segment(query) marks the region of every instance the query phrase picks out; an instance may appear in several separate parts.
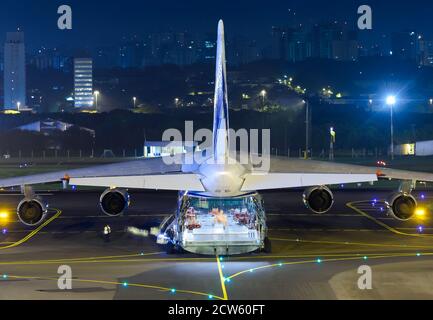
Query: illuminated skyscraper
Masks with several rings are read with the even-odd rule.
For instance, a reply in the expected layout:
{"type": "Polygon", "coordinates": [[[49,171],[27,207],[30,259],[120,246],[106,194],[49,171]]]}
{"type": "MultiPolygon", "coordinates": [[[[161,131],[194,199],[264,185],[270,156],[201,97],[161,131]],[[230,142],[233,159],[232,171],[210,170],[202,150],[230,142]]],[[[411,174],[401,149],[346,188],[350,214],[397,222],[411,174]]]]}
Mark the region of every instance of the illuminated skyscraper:
{"type": "Polygon", "coordinates": [[[91,58],[74,58],[74,106],[77,108],[90,108],[94,107],[93,86],[93,62],[91,58]]]}
{"type": "Polygon", "coordinates": [[[26,106],[26,83],[25,60],[24,32],[7,32],[6,42],[4,48],[4,109],[10,109],[17,110],[26,106]]]}

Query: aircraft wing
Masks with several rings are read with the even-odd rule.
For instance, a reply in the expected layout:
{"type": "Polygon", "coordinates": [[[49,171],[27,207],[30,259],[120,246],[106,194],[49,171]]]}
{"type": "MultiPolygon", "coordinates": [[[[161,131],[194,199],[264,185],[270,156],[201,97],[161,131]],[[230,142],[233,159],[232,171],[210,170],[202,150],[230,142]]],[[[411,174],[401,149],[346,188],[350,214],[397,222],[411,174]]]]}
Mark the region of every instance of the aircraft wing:
{"type": "Polygon", "coordinates": [[[203,192],[205,190],[198,175],[192,173],[192,174],[179,173],[177,174],[165,174],[130,176],[111,176],[95,177],[73,178],[70,179],[70,184],[74,185],[87,186],[112,187],[145,189],[166,190],[190,190],[203,192]]]}
{"type": "Polygon", "coordinates": [[[270,168],[269,172],[260,172],[260,170],[245,176],[244,183],[241,190],[243,191],[303,187],[322,185],[341,184],[377,181],[380,178],[395,179],[399,180],[433,182],[433,173],[418,172],[388,168],[370,167],[323,161],[306,160],[298,159],[291,159],[279,157],[272,157],[270,163],[270,168]]]}
{"type": "Polygon", "coordinates": [[[242,187],[242,191],[264,190],[273,189],[303,187],[338,184],[345,183],[352,183],[376,181],[378,177],[374,174],[340,174],[306,173],[269,173],[264,175],[256,174],[250,174],[246,176],[242,187]]]}
{"type": "Polygon", "coordinates": [[[373,174],[380,178],[384,178],[402,180],[422,181],[427,182],[433,182],[433,173],[421,172],[396,169],[380,167],[371,167],[324,161],[307,160],[299,159],[291,159],[279,157],[272,157],[270,163],[270,173],[299,173],[344,174],[348,175],[351,174],[373,174]]]}
{"type": "Polygon", "coordinates": [[[4,188],[8,187],[46,183],[56,182],[60,182],[65,176],[69,176],[72,180],[77,178],[122,177],[140,176],[160,174],[177,173],[181,173],[181,165],[174,164],[170,165],[165,164],[163,158],[151,158],[149,159],[144,159],[128,161],[110,164],[93,166],[83,168],[38,174],[25,176],[21,176],[10,178],[0,179],[0,187],[4,188]]]}

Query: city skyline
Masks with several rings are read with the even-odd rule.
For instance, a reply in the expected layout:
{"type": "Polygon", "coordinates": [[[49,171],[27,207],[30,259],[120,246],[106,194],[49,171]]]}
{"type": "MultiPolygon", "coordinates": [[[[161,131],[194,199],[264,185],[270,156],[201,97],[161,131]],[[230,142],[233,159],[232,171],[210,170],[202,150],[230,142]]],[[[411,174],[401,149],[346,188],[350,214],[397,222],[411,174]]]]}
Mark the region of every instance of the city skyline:
{"type": "MultiPolygon", "coordinates": [[[[190,32],[194,30],[213,32],[209,22],[223,17],[229,27],[228,36],[245,35],[261,42],[267,39],[273,26],[292,26],[301,24],[309,26],[326,21],[348,21],[354,28],[358,17],[357,10],[359,5],[365,4],[360,1],[350,2],[309,0],[300,2],[269,1],[264,5],[258,1],[239,1],[234,4],[227,2],[209,3],[203,4],[195,0],[181,5],[171,1],[160,3],[145,3],[135,0],[123,1],[121,9],[118,3],[108,3],[94,0],[90,3],[74,0],[67,3],[72,7],[73,26],[72,30],[58,30],[57,25],[57,8],[64,3],[50,0],[48,5],[41,5],[27,0],[17,2],[5,1],[1,5],[6,5],[9,10],[0,10],[0,32],[12,31],[19,28],[28,34],[28,46],[32,51],[40,47],[71,46],[93,47],[112,43],[112,39],[120,39],[125,36],[174,31],[181,32],[190,32]]],[[[433,8],[433,4],[423,0],[415,0],[410,6],[400,3],[389,4],[373,0],[368,3],[373,9],[373,31],[363,31],[362,35],[370,41],[378,41],[382,35],[395,30],[415,29],[429,38],[433,36],[433,27],[429,14],[433,8]],[[419,10],[421,3],[423,10],[419,10]]]]}
{"type": "MultiPolygon", "coordinates": [[[[205,17],[227,16],[228,25],[233,25],[226,37],[227,63],[232,70],[257,61],[296,64],[306,61],[318,72],[326,70],[327,59],[342,62],[360,62],[359,66],[352,63],[353,68],[368,67],[375,59],[359,59],[366,57],[388,57],[390,65],[405,61],[417,66],[433,66],[433,37],[423,31],[426,21],[414,19],[423,15],[419,9],[416,15],[411,15],[414,6],[405,11],[409,18],[398,24],[391,22],[385,29],[381,24],[384,18],[383,5],[374,1],[370,4],[373,11],[373,30],[359,30],[357,25],[358,17],[357,10],[359,3],[345,4],[338,8],[338,14],[334,14],[335,3],[324,4],[313,0],[307,1],[309,5],[321,10],[310,10],[306,4],[294,3],[283,4],[271,1],[261,10],[257,10],[257,2],[231,4],[222,2],[213,13],[208,8],[202,12],[201,19],[192,19],[202,7],[193,1],[185,6],[178,6],[174,4],[151,4],[141,13],[141,19],[126,23],[127,27],[119,26],[120,20],[133,17],[132,9],[144,8],[138,1],[128,0],[123,6],[124,12],[113,11],[113,4],[92,3],[84,7],[82,3],[74,1],[70,3],[73,19],[72,30],[58,30],[57,25],[57,1],[44,6],[44,12],[36,10],[33,19],[24,21],[19,33],[25,36],[25,62],[28,66],[29,80],[21,80],[20,90],[26,92],[18,98],[9,99],[11,89],[5,85],[12,82],[6,69],[10,56],[5,49],[0,69],[5,70],[4,107],[17,109],[26,105],[26,97],[30,107],[36,110],[44,105],[55,110],[68,109],[73,98],[84,99],[86,107],[96,106],[98,99],[94,92],[101,92],[102,105],[107,103],[118,106],[120,100],[125,108],[134,96],[142,103],[151,102],[157,105],[169,105],[177,98],[177,105],[208,105],[210,100],[202,94],[204,101],[185,97],[192,92],[209,92],[208,87],[195,88],[195,82],[190,82],[188,91],[184,88],[163,102],[148,98],[152,91],[145,94],[132,83],[134,75],[120,74],[120,70],[139,69],[140,77],[145,77],[146,68],[165,65],[192,66],[187,76],[194,76],[194,64],[209,65],[214,64],[216,49],[215,32],[211,30],[209,21],[204,22],[205,17]],[[81,76],[77,70],[77,62],[80,57],[92,62],[92,71],[87,80],[90,84],[90,88],[81,88],[77,84],[81,76]],[[50,83],[42,84],[36,77],[51,71],[65,74],[50,83]],[[47,17],[48,12],[54,24],[44,37],[35,37],[38,31],[48,27],[47,21],[40,22],[38,18],[47,17]],[[179,7],[178,15],[186,10],[189,14],[173,18],[172,14],[179,7]],[[262,19],[248,20],[252,13],[262,15],[262,19]],[[111,16],[110,23],[102,23],[108,12],[111,16]],[[156,14],[152,19],[144,19],[150,11],[156,14]],[[80,34],[80,43],[73,39],[75,34],[80,34]],[[27,31],[32,22],[36,25],[36,29],[27,31]],[[149,23],[157,17],[161,23],[149,23]],[[117,95],[116,99],[108,98],[107,94],[117,95]],[[85,39],[94,38],[90,46],[85,39]],[[240,18],[233,20],[233,12],[240,18]],[[84,18],[93,13],[93,19],[84,18]],[[373,41],[378,35],[380,41],[373,41]],[[107,40],[106,33],[111,33],[107,40]]],[[[318,91],[313,81],[300,75],[295,91],[304,92],[308,89],[321,95],[322,87],[328,88],[332,81],[328,75],[323,81],[318,91]]],[[[337,89],[340,97],[366,93],[338,84],[337,89]]],[[[282,70],[267,76],[268,86],[286,72],[282,70]]],[[[399,4],[388,9],[387,13],[395,13],[394,18],[405,12],[399,4]]],[[[0,22],[0,29],[17,18],[12,13],[9,19],[0,22]]],[[[24,1],[19,4],[29,9],[34,5],[24,1]]],[[[354,80],[364,72],[350,74],[354,80]]],[[[76,108],[84,107],[76,99],[74,103],[76,108]]],[[[368,88],[368,94],[373,95],[377,90],[368,88]]],[[[9,9],[13,13],[16,6],[12,4],[9,9]]],[[[253,81],[243,75],[245,82],[253,81]]],[[[384,72],[383,77],[394,77],[384,72]]],[[[242,92],[246,97],[253,92],[242,92]]],[[[245,105],[244,101],[238,105],[245,105]]]]}

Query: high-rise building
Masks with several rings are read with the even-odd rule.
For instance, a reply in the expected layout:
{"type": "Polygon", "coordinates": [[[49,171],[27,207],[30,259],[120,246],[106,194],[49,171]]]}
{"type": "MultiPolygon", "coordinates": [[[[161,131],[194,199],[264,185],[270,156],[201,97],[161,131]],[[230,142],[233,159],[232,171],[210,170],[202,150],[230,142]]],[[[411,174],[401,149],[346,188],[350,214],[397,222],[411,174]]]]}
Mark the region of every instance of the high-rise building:
{"type": "Polygon", "coordinates": [[[28,63],[40,70],[53,69],[58,71],[67,72],[71,72],[70,59],[67,55],[61,53],[57,48],[51,48],[41,47],[36,53],[31,56],[28,63]]]}
{"type": "Polygon", "coordinates": [[[428,66],[433,67],[433,41],[422,40],[420,43],[420,64],[424,66],[428,66]]]}
{"type": "Polygon", "coordinates": [[[238,66],[249,63],[253,61],[259,60],[261,56],[257,46],[257,43],[254,41],[242,36],[235,36],[226,42],[228,56],[227,54],[227,63],[230,65],[238,66]]]}
{"type": "Polygon", "coordinates": [[[93,85],[93,63],[92,58],[74,58],[74,104],[75,108],[91,108],[94,106],[93,85]]]}
{"type": "Polygon", "coordinates": [[[287,57],[287,61],[294,62],[302,61],[312,56],[312,48],[310,38],[308,33],[304,30],[300,28],[294,29],[289,29],[288,34],[287,57]]]}
{"type": "Polygon", "coordinates": [[[24,32],[7,32],[6,42],[4,48],[4,110],[8,109],[17,110],[26,106],[26,83],[25,60],[24,32]]]}
{"type": "Polygon", "coordinates": [[[392,49],[393,55],[397,57],[402,60],[410,60],[418,62],[419,58],[420,42],[421,38],[416,31],[407,30],[409,31],[395,32],[392,35],[392,49]]]}
{"type": "Polygon", "coordinates": [[[288,33],[286,28],[274,27],[273,26],[271,35],[272,39],[271,44],[271,58],[277,60],[286,60],[287,58],[287,49],[288,39],[287,35],[288,33]]]}
{"type": "Polygon", "coordinates": [[[342,23],[335,20],[334,22],[315,25],[312,31],[312,56],[315,57],[325,59],[331,59],[345,61],[357,60],[359,53],[359,46],[357,38],[357,32],[351,29],[346,22],[342,23]]]}

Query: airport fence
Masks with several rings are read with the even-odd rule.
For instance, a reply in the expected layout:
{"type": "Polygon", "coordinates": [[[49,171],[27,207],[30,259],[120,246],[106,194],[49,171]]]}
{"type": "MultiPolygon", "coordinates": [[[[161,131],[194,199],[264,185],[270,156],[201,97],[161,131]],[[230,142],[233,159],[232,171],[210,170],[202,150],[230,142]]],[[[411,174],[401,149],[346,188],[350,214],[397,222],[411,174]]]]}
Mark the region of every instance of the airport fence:
{"type": "MultiPolygon", "coordinates": [[[[58,149],[54,149],[27,151],[17,151],[13,152],[5,151],[0,151],[1,160],[18,159],[40,160],[47,159],[99,159],[122,158],[139,158],[144,156],[144,149],[94,149],[88,150],[58,149]]],[[[370,149],[335,149],[332,151],[329,149],[310,149],[308,153],[309,158],[321,159],[340,158],[363,159],[371,158],[380,159],[389,157],[388,151],[380,148],[370,149]]],[[[271,148],[271,155],[276,156],[292,158],[305,158],[305,149],[299,148],[289,148],[286,150],[279,148],[271,148]]]]}

